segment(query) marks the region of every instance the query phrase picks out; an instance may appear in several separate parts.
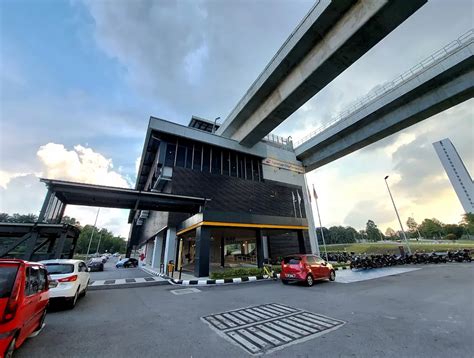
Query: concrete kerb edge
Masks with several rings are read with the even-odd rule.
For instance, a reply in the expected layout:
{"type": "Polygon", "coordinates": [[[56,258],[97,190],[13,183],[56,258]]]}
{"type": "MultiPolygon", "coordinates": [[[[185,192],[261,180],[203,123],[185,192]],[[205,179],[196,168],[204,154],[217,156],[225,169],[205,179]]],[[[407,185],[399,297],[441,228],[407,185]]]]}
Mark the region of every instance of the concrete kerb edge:
{"type": "Polygon", "coordinates": [[[263,275],[253,276],[234,278],[223,279],[189,280],[181,280],[169,279],[168,282],[173,285],[194,286],[218,286],[225,285],[240,284],[252,282],[273,280],[281,278],[278,273],[275,277],[270,277],[267,275],[263,275]]]}

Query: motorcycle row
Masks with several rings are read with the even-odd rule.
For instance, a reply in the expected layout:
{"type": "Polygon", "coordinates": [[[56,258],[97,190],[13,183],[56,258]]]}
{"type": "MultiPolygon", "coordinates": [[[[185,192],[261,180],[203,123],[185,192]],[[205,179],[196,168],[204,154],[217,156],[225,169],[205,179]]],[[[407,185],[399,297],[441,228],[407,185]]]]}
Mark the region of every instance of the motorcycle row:
{"type": "Polygon", "coordinates": [[[467,249],[463,249],[464,250],[451,251],[440,253],[441,252],[423,253],[415,252],[414,254],[398,255],[391,254],[359,255],[344,253],[328,254],[328,261],[346,262],[350,262],[350,269],[365,269],[387,267],[398,265],[411,264],[420,264],[435,263],[433,264],[452,262],[471,262],[471,252],[467,249]]]}

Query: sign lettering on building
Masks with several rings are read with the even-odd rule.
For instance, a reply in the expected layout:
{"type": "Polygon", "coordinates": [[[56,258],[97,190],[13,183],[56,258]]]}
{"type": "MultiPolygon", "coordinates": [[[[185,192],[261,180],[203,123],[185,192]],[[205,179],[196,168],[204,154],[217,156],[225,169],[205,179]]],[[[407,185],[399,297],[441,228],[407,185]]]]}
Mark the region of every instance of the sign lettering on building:
{"type": "Polygon", "coordinates": [[[298,165],[294,163],[287,162],[271,158],[265,158],[262,162],[262,164],[264,164],[278,168],[293,171],[302,174],[304,174],[304,169],[302,165],[298,165]]]}

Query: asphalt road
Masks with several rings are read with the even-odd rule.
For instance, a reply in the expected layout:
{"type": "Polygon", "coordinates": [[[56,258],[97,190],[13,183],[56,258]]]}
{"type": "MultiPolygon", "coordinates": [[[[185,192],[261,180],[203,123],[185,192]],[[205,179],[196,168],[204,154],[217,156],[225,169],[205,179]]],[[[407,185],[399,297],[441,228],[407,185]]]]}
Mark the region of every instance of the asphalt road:
{"type": "Polygon", "coordinates": [[[117,269],[115,266],[117,259],[112,257],[104,264],[104,271],[100,272],[91,272],[91,281],[96,280],[105,280],[112,279],[129,278],[150,277],[151,275],[138,268],[121,268],[117,269]]]}
{"type": "Polygon", "coordinates": [[[471,357],[474,350],[473,330],[474,264],[448,264],[435,266],[424,266],[419,270],[382,278],[345,284],[322,282],[310,288],[292,285],[285,286],[278,282],[262,282],[220,287],[199,288],[200,292],[176,296],[169,291],[182,288],[178,286],[161,286],[89,292],[72,311],[61,311],[48,314],[45,329],[35,338],[29,339],[17,353],[17,357],[242,357],[249,356],[243,349],[226,341],[201,320],[203,316],[263,303],[279,303],[332,317],[347,322],[342,327],[319,337],[295,344],[266,355],[273,357],[471,357]]]}

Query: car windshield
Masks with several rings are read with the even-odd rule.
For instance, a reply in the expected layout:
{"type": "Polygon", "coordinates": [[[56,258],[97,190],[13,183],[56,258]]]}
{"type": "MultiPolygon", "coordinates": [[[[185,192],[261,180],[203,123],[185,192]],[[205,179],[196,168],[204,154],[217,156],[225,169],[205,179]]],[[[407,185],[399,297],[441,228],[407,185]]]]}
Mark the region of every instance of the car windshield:
{"type": "Polygon", "coordinates": [[[284,258],[284,264],[297,265],[300,263],[301,259],[301,257],[297,256],[289,256],[284,258]]]}
{"type": "Polygon", "coordinates": [[[10,297],[13,286],[15,279],[19,266],[15,264],[13,265],[4,265],[0,266],[0,298],[10,297]]]}
{"type": "Polygon", "coordinates": [[[102,259],[98,258],[95,258],[91,259],[90,263],[102,263],[102,259]]]}
{"type": "Polygon", "coordinates": [[[74,272],[74,265],[72,264],[48,263],[50,264],[46,264],[47,270],[49,274],[66,274],[74,272]]]}

